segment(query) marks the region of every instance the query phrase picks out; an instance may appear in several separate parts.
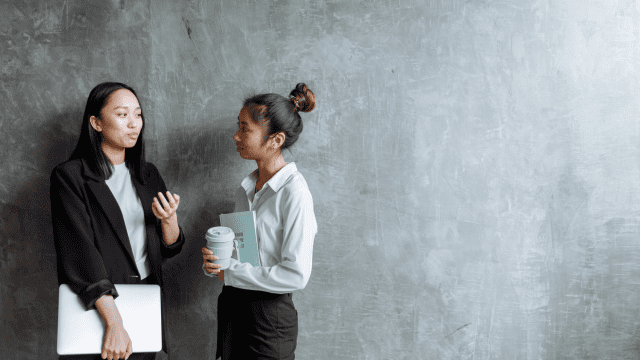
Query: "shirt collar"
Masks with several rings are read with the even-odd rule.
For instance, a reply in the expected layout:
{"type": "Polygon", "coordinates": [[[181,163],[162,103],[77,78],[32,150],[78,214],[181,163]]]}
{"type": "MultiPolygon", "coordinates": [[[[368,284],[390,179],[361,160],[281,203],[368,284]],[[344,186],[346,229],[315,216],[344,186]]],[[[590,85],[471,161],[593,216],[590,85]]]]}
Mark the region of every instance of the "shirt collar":
{"type": "MultiPolygon", "coordinates": [[[[270,179],[269,179],[265,185],[269,185],[275,192],[278,192],[280,188],[286,184],[289,179],[297,170],[295,162],[291,162],[281,169],[270,179]]],[[[241,186],[245,189],[246,192],[252,191],[255,187],[257,180],[257,176],[258,170],[256,169],[250,174],[241,182],[241,186]]]]}

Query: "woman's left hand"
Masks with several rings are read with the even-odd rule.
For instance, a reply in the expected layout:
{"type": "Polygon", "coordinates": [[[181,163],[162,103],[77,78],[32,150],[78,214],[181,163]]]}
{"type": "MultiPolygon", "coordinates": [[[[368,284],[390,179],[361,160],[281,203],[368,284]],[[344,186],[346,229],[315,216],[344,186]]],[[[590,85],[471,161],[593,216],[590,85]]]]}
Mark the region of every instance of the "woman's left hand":
{"type": "Polygon", "coordinates": [[[172,219],[172,217],[177,216],[176,211],[179,205],[180,197],[176,194],[171,194],[168,190],[166,193],[166,199],[163,194],[159,192],[157,197],[154,197],[152,206],[152,210],[155,216],[162,221],[168,221],[172,219]]]}

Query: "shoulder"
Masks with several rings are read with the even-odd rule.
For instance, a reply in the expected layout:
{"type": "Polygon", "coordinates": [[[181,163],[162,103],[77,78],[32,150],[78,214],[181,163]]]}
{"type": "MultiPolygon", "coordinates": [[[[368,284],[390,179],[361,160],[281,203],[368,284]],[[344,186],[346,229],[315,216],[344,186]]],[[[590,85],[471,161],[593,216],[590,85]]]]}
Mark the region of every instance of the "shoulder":
{"type": "Polygon", "coordinates": [[[82,176],[83,167],[82,160],[78,159],[72,159],[74,160],[69,160],[59,164],[53,169],[51,174],[51,178],[61,178],[59,177],[74,179],[78,179],[82,176]]]}
{"type": "Polygon", "coordinates": [[[156,177],[160,176],[159,172],[157,168],[154,164],[150,162],[146,162],[146,164],[144,170],[144,171],[147,176],[151,176],[156,177]]]}
{"type": "Polygon", "coordinates": [[[286,183],[282,186],[281,190],[284,196],[289,198],[296,197],[307,197],[311,198],[311,194],[307,183],[305,177],[297,170],[292,173],[286,183]]]}

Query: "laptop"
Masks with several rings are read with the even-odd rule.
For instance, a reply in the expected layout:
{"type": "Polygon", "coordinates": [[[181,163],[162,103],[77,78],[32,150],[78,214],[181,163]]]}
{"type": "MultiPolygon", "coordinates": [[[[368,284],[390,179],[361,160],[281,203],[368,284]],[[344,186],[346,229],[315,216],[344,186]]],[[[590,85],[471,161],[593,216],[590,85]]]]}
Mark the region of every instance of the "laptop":
{"type": "MultiPolygon", "coordinates": [[[[143,352],[159,352],[162,347],[161,293],[159,285],[149,285],[115,284],[119,296],[114,300],[123,320],[123,325],[131,340],[134,353],[143,352]]],[[[66,283],[59,286],[57,352],[60,355],[91,354],[101,354],[106,324],[96,309],[85,310],[84,306],[79,298],[66,283]]]]}

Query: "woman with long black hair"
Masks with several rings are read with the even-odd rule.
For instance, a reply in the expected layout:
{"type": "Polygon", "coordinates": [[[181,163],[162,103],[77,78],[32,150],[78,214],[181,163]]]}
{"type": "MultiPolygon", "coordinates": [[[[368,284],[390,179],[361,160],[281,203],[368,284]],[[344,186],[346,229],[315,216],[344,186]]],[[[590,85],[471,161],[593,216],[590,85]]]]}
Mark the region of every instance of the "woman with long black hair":
{"type": "Polygon", "coordinates": [[[155,359],[155,353],[134,353],[136,344],[132,344],[114,300],[118,294],[113,284],[162,284],[162,261],[179,253],[185,241],[184,235],[178,224],[176,211],[180,200],[179,196],[168,191],[156,167],[144,159],[144,133],[145,123],[141,106],[134,90],[123,83],[108,82],[97,85],[90,93],[86,105],[77,146],[68,161],[56,166],[51,175],[51,208],[59,284],[68,284],[87,309],[96,309],[105,321],[106,329],[101,355],[59,357],[63,359],[155,359]]]}
{"type": "Polygon", "coordinates": [[[202,248],[205,274],[218,277],[225,283],[218,300],[218,321],[217,354],[224,360],[270,359],[293,360],[297,342],[298,326],[297,312],[292,301],[292,292],[305,288],[311,274],[313,245],[317,230],[312,197],[304,177],[297,170],[295,163],[286,163],[281,152],[295,143],[304,127],[299,113],[311,111],[315,106],[315,95],[301,82],[290,94],[289,99],[277,94],[262,94],[246,99],[238,117],[238,129],[234,137],[241,158],[256,161],[258,168],[243,180],[235,195],[235,212],[255,210],[260,266],[255,266],[232,259],[229,269],[219,270],[220,266],[207,261],[218,259],[207,247],[202,248]]]}

